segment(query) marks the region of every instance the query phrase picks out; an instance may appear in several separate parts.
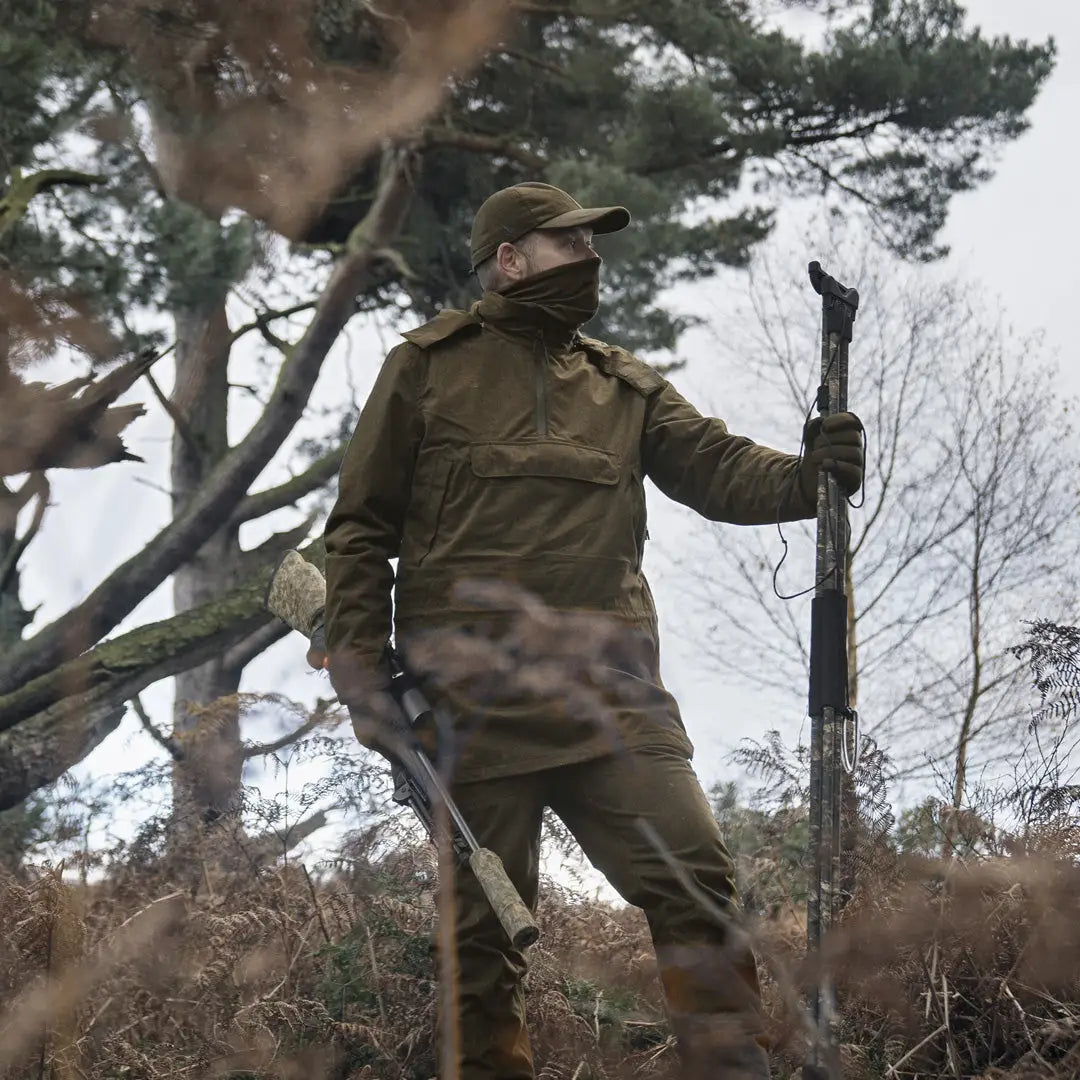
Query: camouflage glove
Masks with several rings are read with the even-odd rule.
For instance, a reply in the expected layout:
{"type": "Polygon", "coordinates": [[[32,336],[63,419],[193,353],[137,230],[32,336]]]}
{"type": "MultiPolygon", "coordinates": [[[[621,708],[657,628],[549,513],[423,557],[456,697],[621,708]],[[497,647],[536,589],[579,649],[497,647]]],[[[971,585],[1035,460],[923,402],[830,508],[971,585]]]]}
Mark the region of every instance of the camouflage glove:
{"type": "Polygon", "coordinates": [[[825,417],[815,416],[805,424],[803,436],[804,453],[800,468],[800,485],[808,501],[812,502],[816,499],[819,470],[823,468],[834,475],[842,491],[849,497],[860,489],[863,479],[863,425],[855,413],[841,412],[825,417]]]}

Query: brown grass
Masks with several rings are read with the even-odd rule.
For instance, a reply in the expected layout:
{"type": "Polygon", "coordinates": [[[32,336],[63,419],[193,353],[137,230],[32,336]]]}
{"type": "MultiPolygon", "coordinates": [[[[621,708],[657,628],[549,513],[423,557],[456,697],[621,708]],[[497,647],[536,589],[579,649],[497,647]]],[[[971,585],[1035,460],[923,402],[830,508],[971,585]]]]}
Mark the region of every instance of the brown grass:
{"type": "MultiPolygon", "coordinates": [[[[0,916],[6,931],[0,953],[0,1075],[7,1077],[328,1077],[428,1078],[436,1074],[434,1040],[435,852],[406,841],[388,855],[372,857],[369,835],[356,835],[337,862],[316,877],[288,858],[262,870],[223,856],[221,836],[160,856],[115,863],[100,881],[73,885],[55,867],[0,881],[0,916]]],[[[841,1006],[838,1030],[849,1080],[887,1077],[1061,1078],[1080,1076],[1080,871],[1071,859],[1002,858],[967,862],[911,861],[900,865],[887,889],[867,891],[832,934],[825,961],[837,977],[841,1006]]],[[[533,950],[528,994],[538,1071],[545,1079],[678,1075],[674,1048],[664,1020],[647,931],[640,913],[584,899],[548,883],[540,905],[542,943],[533,950]]],[[[793,989],[814,975],[803,954],[801,912],[788,910],[756,927],[774,1036],[777,1075],[791,1075],[805,1052],[805,1021],[793,989]]]]}

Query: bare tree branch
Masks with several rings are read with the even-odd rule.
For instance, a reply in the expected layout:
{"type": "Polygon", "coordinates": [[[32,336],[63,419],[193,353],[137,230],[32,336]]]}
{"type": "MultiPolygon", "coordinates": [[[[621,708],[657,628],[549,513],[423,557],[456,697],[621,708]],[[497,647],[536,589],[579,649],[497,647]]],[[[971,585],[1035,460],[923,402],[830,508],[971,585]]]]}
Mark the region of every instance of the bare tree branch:
{"type": "Polygon", "coordinates": [[[365,219],[352,231],[346,256],[336,264],[307,330],[283,363],[269,403],[246,437],[225,457],[172,522],[135,555],[110,574],[82,602],[11,651],[5,672],[0,673],[0,694],[6,694],[57,667],[67,658],[93,646],[219,528],[298,422],[327,353],[355,309],[354,299],[373,270],[378,250],[389,243],[402,225],[412,191],[412,152],[397,147],[385,153],[377,195],[365,219]]]}
{"type": "Polygon", "coordinates": [[[183,760],[184,754],[176,740],[163,732],[152,722],[144,707],[138,694],[134,694],[131,699],[130,704],[145,731],[176,761],[183,760]]]}
{"type": "Polygon", "coordinates": [[[288,358],[292,348],[292,344],[275,334],[271,329],[268,323],[263,321],[258,323],[257,329],[264,340],[276,350],[284,357],[288,358]]]}
{"type": "Polygon", "coordinates": [[[173,423],[177,431],[193,453],[200,453],[201,449],[186,418],[183,414],[161,389],[152,375],[148,370],[145,377],[156,399],[173,423]]]}
{"type": "Polygon", "coordinates": [[[325,723],[331,702],[319,698],[310,718],[297,728],[276,740],[263,744],[253,744],[245,747],[243,753],[245,759],[273,754],[284,748],[293,744],[325,723]]]}
{"type": "Polygon", "coordinates": [[[275,620],[260,627],[226,650],[222,660],[223,667],[227,670],[242,670],[265,650],[291,632],[289,627],[279,620],[275,620]]]}
{"type": "Polygon", "coordinates": [[[255,838],[245,850],[245,855],[257,864],[272,861],[283,856],[327,824],[327,810],[320,810],[295,824],[255,838]]]}
{"type": "Polygon", "coordinates": [[[45,473],[34,473],[29,477],[16,495],[16,506],[24,504],[26,499],[34,497],[38,500],[33,516],[25,532],[16,539],[0,566],[0,594],[6,589],[22,555],[39,531],[47,508],[50,492],[50,486],[45,473]]]}
{"type": "Polygon", "coordinates": [[[238,524],[258,518],[275,511],[295,504],[298,500],[323,486],[337,473],[343,460],[346,444],[342,443],[315,461],[303,472],[278,486],[246,496],[238,505],[231,518],[232,524],[238,524]]]}
{"type": "Polygon", "coordinates": [[[260,330],[276,319],[287,318],[293,315],[316,308],[318,300],[309,300],[283,309],[258,313],[253,321],[244,324],[232,331],[231,338],[233,343],[251,331],[260,330]]]}
{"type": "Polygon", "coordinates": [[[271,535],[256,547],[240,553],[238,560],[238,567],[241,578],[251,574],[257,573],[259,568],[267,568],[277,563],[286,551],[300,546],[309,536],[317,515],[313,513],[308,515],[297,525],[291,528],[271,535]]]}

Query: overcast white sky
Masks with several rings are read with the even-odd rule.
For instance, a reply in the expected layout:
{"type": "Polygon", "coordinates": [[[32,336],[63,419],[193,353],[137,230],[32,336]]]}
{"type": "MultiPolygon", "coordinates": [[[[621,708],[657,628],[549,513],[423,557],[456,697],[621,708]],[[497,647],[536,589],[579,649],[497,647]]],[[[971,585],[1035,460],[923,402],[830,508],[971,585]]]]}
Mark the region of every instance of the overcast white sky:
{"type": "MultiPolygon", "coordinates": [[[[1080,238],[1080,199],[1076,196],[1080,163],[1076,119],[1080,109],[1080,4],[1070,0],[973,0],[968,5],[974,23],[986,31],[1041,40],[1053,34],[1060,49],[1057,67],[1031,114],[1032,130],[1004,150],[994,179],[975,192],[955,198],[943,239],[953,248],[946,267],[981,283],[1022,333],[1043,333],[1062,365],[1062,393],[1080,393],[1080,371],[1073,344],[1078,285],[1076,246],[1080,238]]],[[[114,466],[87,477],[57,475],[54,479],[54,509],[25,563],[25,602],[40,605],[38,627],[86,594],[103,575],[143,544],[165,520],[168,426],[154,404],[133,430],[132,446],[148,459],[145,467],[114,466]]],[[[739,740],[778,726],[790,740],[800,732],[805,688],[799,687],[786,709],[699,667],[685,633],[674,634],[675,617],[684,618],[679,593],[687,584],[669,569],[663,554],[678,547],[688,520],[654,491],[650,495],[651,549],[646,563],[658,602],[664,634],[664,677],[682,704],[686,725],[698,748],[696,766],[706,786],[718,778],[736,776],[725,756],[739,740]]],[[[275,689],[310,700],[327,684],[302,670],[303,645],[294,634],[250,667],[244,688],[275,689]]],[[[81,776],[100,776],[128,768],[156,750],[130,715],[119,730],[76,771],[81,776]]],[[[725,400],[708,361],[715,326],[689,334],[678,351],[691,362],[675,381],[693,401],[725,400]]],[[[361,391],[369,385],[382,357],[373,336],[353,328],[350,365],[361,391]]],[[[167,586],[143,603],[123,628],[170,614],[167,586]]],[[[155,687],[143,697],[154,716],[167,727],[171,708],[171,683],[155,687]]],[[[341,399],[341,360],[321,381],[317,396],[325,403],[341,399]]],[[[753,402],[733,401],[725,417],[735,430],[745,430],[753,402]]],[[[814,363],[815,343],[807,342],[808,363],[814,363]]],[[[797,444],[797,427],[790,434],[792,450],[797,444]]]]}
{"type": "MultiPolygon", "coordinates": [[[[1030,115],[1031,128],[1022,138],[1006,146],[992,180],[977,190],[954,198],[942,239],[952,249],[940,270],[955,273],[978,285],[1022,336],[1045,335],[1045,349],[1060,363],[1062,395],[1080,394],[1080,364],[1077,359],[1074,310],[1080,290],[1080,271],[1075,250],[1080,239],[1080,199],[1077,194],[1080,153],[1075,135],[1080,104],[1080,4],[1069,0],[1035,0],[1021,5],[1007,0],[972,0],[967,6],[973,21],[989,35],[1006,34],[1041,41],[1052,34],[1059,47],[1058,63],[1030,115]]],[[[721,675],[701,668],[681,629],[685,609],[678,598],[687,581],[678,581],[658,554],[679,548],[690,516],[653,491],[649,506],[653,551],[649,570],[665,630],[665,678],[682,704],[686,724],[697,747],[696,766],[705,783],[714,778],[739,778],[726,756],[742,737],[756,737],[767,728],[778,727],[788,739],[808,736],[801,713],[735,687],[721,675]]],[[[728,395],[709,364],[710,340],[722,326],[723,314],[718,311],[712,326],[687,334],[678,350],[689,366],[673,378],[687,396],[700,403],[721,401],[728,425],[753,435],[755,401],[728,395]]],[[[817,245],[811,232],[805,262],[829,246],[824,232],[817,245]]],[[[783,223],[793,237],[814,225],[783,223]]],[[[798,568],[789,564],[787,581],[797,589],[798,568]]],[[[807,363],[815,363],[816,342],[807,342],[807,363]]],[[[858,364],[857,333],[850,363],[858,364]]],[[[832,271],[843,280],[842,267],[832,271]]]]}

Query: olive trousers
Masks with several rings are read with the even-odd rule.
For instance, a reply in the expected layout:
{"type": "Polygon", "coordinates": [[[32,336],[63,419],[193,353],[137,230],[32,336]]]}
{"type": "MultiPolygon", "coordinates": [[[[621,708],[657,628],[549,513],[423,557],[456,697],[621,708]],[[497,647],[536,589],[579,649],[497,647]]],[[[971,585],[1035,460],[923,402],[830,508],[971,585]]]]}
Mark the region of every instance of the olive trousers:
{"type": "MultiPolygon", "coordinates": [[[[769,1069],[762,1042],[760,996],[754,956],[738,922],[733,863],[690,762],[675,750],[658,748],[636,750],[528,774],[456,785],[452,793],[479,842],[497,853],[525,902],[534,909],[538,897],[539,847],[543,810],[549,806],[566,825],[592,863],[628,903],[641,907],[650,927],[667,1007],[687,1080],[768,1080],[769,1069]]],[[[460,1080],[533,1080],[534,1072],[526,1021],[522,980],[527,968],[525,956],[511,946],[472,874],[463,867],[455,876],[458,988],[461,1049],[460,1080]]]]}

